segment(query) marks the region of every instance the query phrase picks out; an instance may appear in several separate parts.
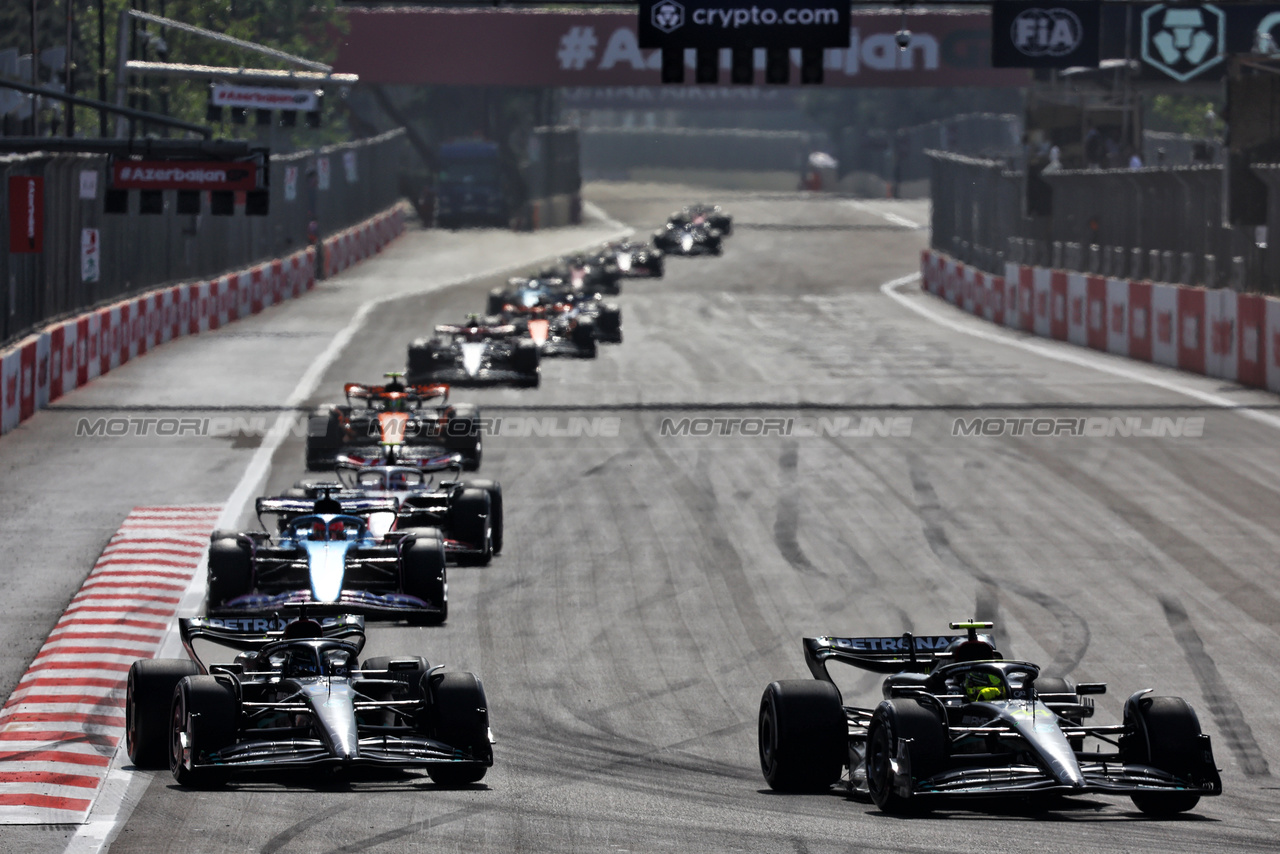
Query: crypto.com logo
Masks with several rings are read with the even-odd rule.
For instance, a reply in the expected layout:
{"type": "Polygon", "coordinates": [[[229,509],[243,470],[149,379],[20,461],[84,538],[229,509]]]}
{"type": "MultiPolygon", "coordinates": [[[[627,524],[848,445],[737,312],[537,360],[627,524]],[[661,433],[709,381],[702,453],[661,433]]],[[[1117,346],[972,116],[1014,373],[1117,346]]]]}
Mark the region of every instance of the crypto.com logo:
{"type": "Polygon", "coordinates": [[[1214,5],[1171,8],[1161,3],[1146,10],[1142,17],[1142,58],[1148,64],[1162,71],[1179,82],[1185,82],[1225,60],[1225,14],[1214,5]]]}
{"type": "Polygon", "coordinates": [[[682,4],[673,0],[663,0],[651,9],[651,22],[655,28],[665,33],[670,33],[684,25],[685,21],[685,10],[682,4]]]}

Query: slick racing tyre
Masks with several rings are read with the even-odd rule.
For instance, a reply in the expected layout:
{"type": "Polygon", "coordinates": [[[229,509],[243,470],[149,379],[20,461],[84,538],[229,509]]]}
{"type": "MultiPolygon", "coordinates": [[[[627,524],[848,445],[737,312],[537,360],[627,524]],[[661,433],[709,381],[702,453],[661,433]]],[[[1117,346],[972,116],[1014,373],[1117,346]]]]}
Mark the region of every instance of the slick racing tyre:
{"type": "Polygon", "coordinates": [[[772,789],[782,792],[820,792],[838,781],[848,752],[846,720],[838,689],[829,682],[814,680],[787,680],[770,683],[761,700],[758,724],[759,753],[763,775],[772,789]]]}
{"type": "Polygon", "coordinates": [[[343,422],[344,408],[349,415],[349,407],[331,407],[318,411],[309,417],[305,448],[307,469],[312,471],[327,470],[334,468],[336,456],[343,446],[343,422]]]}
{"type": "Polygon", "coordinates": [[[428,774],[437,785],[444,787],[455,787],[474,784],[483,778],[492,762],[492,750],[488,736],[489,730],[488,707],[482,683],[473,674],[465,672],[450,672],[441,674],[429,680],[432,699],[430,719],[430,736],[473,757],[475,761],[428,765],[428,774]]]}
{"type": "Polygon", "coordinates": [[[410,383],[428,383],[436,367],[436,349],[433,342],[427,339],[417,339],[409,345],[407,354],[406,381],[410,383]]]}
{"type": "Polygon", "coordinates": [[[534,378],[536,387],[536,381],[539,376],[539,371],[541,355],[539,347],[531,340],[519,340],[512,354],[512,369],[522,375],[534,378]]]}
{"type": "Polygon", "coordinates": [[[168,729],[170,709],[176,686],[184,677],[199,675],[200,669],[193,661],[182,659],[145,659],[135,661],[128,672],[126,700],[126,746],[129,759],[138,769],[158,769],[166,767],[169,735],[168,729]]]}
{"type": "Polygon", "coordinates": [[[483,439],[481,428],[479,408],[471,404],[457,404],[452,406],[445,427],[444,442],[446,449],[463,455],[462,468],[467,471],[477,470],[481,462],[483,450],[483,439]]]}
{"type": "Polygon", "coordinates": [[[934,775],[945,768],[947,752],[947,729],[934,712],[911,699],[883,700],[875,711],[869,726],[865,762],[868,789],[875,804],[885,813],[900,813],[927,808],[913,797],[900,795],[896,789],[891,762],[897,757],[903,740],[910,740],[907,751],[910,768],[910,784],[934,775]]]}
{"type": "Polygon", "coordinates": [[[580,358],[595,358],[597,354],[597,343],[595,322],[589,319],[580,319],[574,327],[571,333],[571,338],[574,344],[578,349],[580,358]]]}
{"type": "Polygon", "coordinates": [[[234,744],[236,736],[236,724],[239,713],[238,704],[233,689],[212,676],[185,676],[175,688],[171,709],[169,764],[174,777],[180,786],[201,789],[219,787],[227,782],[229,771],[225,766],[201,766],[209,754],[234,744]]]}
{"type": "Polygon", "coordinates": [[[435,625],[445,623],[448,614],[447,583],[444,542],[436,536],[424,535],[418,537],[415,542],[404,550],[402,562],[402,582],[403,592],[421,599],[440,608],[438,613],[410,617],[410,622],[435,625]]]}
{"type": "MultiPolygon", "coordinates": [[[[1182,698],[1144,696],[1136,702],[1137,715],[1131,714],[1132,706],[1126,706],[1125,723],[1133,728],[1133,734],[1121,740],[1121,758],[1126,763],[1149,765],[1189,782],[1201,765],[1200,724],[1192,707],[1182,698]]],[[[1189,811],[1197,805],[1201,795],[1195,792],[1183,791],[1164,792],[1154,791],[1150,794],[1133,794],[1130,799],[1143,814],[1163,816],[1189,811]]]]}
{"type": "Polygon", "coordinates": [[[620,306],[609,303],[602,306],[596,318],[596,332],[599,340],[610,343],[622,343],[622,311],[620,306]]]}
{"type": "Polygon", "coordinates": [[[502,313],[507,302],[506,295],[504,291],[500,289],[490,290],[487,298],[486,307],[486,315],[498,315],[502,313]]]}
{"type": "Polygon", "coordinates": [[[234,537],[223,537],[213,541],[210,546],[208,560],[208,609],[210,613],[218,614],[226,602],[250,592],[252,585],[252,560],[249,547],[234,537]]]}
{"type": "Polygon", "coordinates": [[[499,481],[484,479],[475,479],[463,482],[464,487],[485,490],[489,495],[490,514],[489,523],[493,555],[501,554],[503,541],[503,501],[501,485],[499,481]]]}
{"type": "Polygon", "coordinates": [[[486,490],[478,488],[464,488],[449,508],[449,537],[470,545],[477,553],[460,556],[459,563],[480,566],[489,564],[493,553],[491,533],[491,510],[490,495],[486,490]]]}

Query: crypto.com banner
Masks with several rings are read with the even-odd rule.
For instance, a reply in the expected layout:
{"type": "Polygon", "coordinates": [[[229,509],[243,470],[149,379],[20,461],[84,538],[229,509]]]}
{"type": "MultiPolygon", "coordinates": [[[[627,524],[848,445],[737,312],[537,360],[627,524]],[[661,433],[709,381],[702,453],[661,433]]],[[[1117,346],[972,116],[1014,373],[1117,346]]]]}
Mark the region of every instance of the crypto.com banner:
{"type": "MultiPolygon", "coordinates": [[[[589,87],[651,86],[660,84],[661,51],[640,48],[635,12],[590,11],[478,10],[397,7],[344,9],[350,27],[340,46],[334,70],[359,74],[364,83],[451,85],[589,87]]],[[[896,11],[851,13],[849,20],[849,48],[827,48],[824,53],[825,85],[883,87],[1024,86],[1029,82],[1029,71],[991,67],[991,22],[987,12],[942,12],[908,13],[905,22],[912,35],[907,50],[898,50],[894,37],[902,25],[902,13],[896,11]]],[[[763,85],[763,51],[756,51],[756,82],[763,85]]],[[[729,51],[722,52],[722,68],[729,68],[729,51]]],[[[792,62],[799,66],[799,51],[792,51],[792,62]]]]}
{"type": "Polygon", "coordinates": [[[753,0],[749,6],[738,0],[639,0],[638,39],[641,48],[757,47],[808,48],[849,47],[849,3],[845,0],[753,0]]]}

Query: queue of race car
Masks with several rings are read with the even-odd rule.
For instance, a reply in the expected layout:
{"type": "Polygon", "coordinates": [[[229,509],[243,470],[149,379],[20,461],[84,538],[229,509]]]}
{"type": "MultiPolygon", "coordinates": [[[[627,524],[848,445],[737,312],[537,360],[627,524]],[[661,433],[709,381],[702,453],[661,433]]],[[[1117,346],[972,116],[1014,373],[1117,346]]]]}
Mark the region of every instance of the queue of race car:
{"type": "Polygon", "coordinates": [[[326,404],[310,415],[305,446],[305,469],[333,475],[300,481],[283,494],[256,499],[257,530],[212,532],[207,565],[207,615],[178,621],[186,659],[138,659],[129,670],[126,699],[126,743],[136,768],[168,768],[180,786],[211,789],[252,772],[367,767],[422,769],[440,786],[465,786],[481,781],[494,760],[484,684],[472,673],[445,670],[414,654],[361,659],[367,619],[437,626],[448,620],[448,566],[484,566],[503,551],[503,494],[499,481],[462,475],[480,468],[484,445],[478,406],[450,401],[451,386],[498,384],[537,387],[542,356],[596,357],[599,343],[622,343],[621,307],[603,298],[620,294],[622,277],[662,277],[666,255],[720,255],[732,219],[717,206],[696,205],[674,213],[649,246],[626,241],[562,259],[558,264],[490,293],[484,319],[474,314],[465,324],[435,326],[434,336],[410,344],[407,372],[388,372],[380,384],[348,382],[342,402],[326,404]],[[235,653],[231,661],[213,661],[208,645],[235,653]]]}
{"type": "Polygon", "coordinates": [[[472,314],[461,323],[436,325],[432,335],[413,340],[408,347],[407,379],[410,384],[448,383],[454,386],[508,385],[535,389],[541,382],[541,360],[548,357],[596,358],[600,344],[622,344],[622,306],[606,298],[620,295],[624,278],[662,278],[667,256],[722,255],[725,237],[732,232],[732,217],[716,205],[694,205],[673,213],[648,245],[626,240],[610,244],[594,252],[568,256],[531,276],[511,278],[506,286],[489,292],[484,314],[472,314]]]}

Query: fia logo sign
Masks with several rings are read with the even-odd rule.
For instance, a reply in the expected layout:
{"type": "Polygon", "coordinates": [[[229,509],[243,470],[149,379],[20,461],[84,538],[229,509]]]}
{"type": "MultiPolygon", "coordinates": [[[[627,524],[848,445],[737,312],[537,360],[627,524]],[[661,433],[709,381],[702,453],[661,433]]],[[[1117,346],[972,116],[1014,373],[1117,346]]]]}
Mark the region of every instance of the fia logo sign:
{"type": "Polygon", "coordinates": [[[1011,29],[1011,40],[1019,52],[1029,57],[1065,56],[1074,52],[1080,47],[1084,36],[1084,29],[1080,18],[1068,8],[1029,8],[1020,13],[1014,20],[1011,29]]]}
{"type": "Polygon", "coordinates": [[[1225,13],[1214,5],[1176,7],[1160,4],[1147,9],[1142,16],[1141,48],[1143,61],[1180,82],[1186,82],[1225,60],[1225,13]]]}

